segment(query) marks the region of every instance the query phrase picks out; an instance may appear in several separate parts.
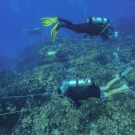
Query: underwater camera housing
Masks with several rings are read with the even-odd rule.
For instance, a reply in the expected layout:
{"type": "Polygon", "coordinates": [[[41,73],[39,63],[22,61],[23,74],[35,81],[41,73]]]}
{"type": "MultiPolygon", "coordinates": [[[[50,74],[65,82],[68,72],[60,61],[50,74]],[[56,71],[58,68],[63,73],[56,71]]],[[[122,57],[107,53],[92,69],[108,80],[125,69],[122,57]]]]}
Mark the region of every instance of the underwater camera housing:
{"type": "Polygon", "coordinates": [[[109,19],[100,17],[87,17],[87,23],[94,24],[102,24],[107,25],[109,23],[109,19]]]}
{"type": "Polygon", "coordinates": [[[71,80],[67,81],[69,80],[64,80],[62,81],[62,85],[60,87],[61,93],[64,94],[65,94],[65,93],[69,87],[73,87],[86,86],[90,86],[95,84],[95,82],[93,78],[87,78],[83,79],[75,79],[71,80]]]}

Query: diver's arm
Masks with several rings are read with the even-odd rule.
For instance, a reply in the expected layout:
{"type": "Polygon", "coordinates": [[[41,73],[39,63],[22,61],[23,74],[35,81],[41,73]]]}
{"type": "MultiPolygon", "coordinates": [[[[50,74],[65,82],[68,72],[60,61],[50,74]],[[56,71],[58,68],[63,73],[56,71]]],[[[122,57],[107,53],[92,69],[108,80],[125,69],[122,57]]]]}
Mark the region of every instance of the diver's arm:
{"type": "MultiPolygon", "coordinates": [[[[67,94],[68,99],[70,100],[70,98],[73,102],[74,100],[74,106],[75,104],[76,108],[78,108],[82,105],[81,104],[77,98],[72,91],[73,90],[69,90],[67,94]]],[[[70,103],[71,103],[71,102],[70,101],[70,103]]]]}

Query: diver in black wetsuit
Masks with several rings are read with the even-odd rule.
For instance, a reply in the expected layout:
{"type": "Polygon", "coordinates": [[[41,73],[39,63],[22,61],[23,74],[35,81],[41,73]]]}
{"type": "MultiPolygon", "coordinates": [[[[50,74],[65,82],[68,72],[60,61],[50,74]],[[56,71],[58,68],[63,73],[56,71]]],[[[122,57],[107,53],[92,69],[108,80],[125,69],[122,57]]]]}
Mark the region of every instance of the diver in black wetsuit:
{"type": "Polygon", "coordinates": [[[70,82],[63,81],[62,85],[61,86],[58,90],[58,94],[62,94],[63,96],[67,96],[69,101],[72,103],[73,100],[75,104],[73,105],[76,105],[77,108],[81,106],[81,102],[78,100],[86,100],[90,97],[100,98],[101,92],[99,87],[95,85],[94,81],[92,80],[94,79],[87,78],[86,79],[72,80],[68,81],[70,82]],[[68,83],[69,87],[65,86],[67,85],[68,83]],[[64,90],[66,89],[66,93],[64,90]],[[68,87],[66,88],[64,87],[68,87]]]}
{"type": "Polygon", "coordinates": [[[86,23],[78,24],[74,24],[70,21],[62,18],[56,17],[53,18],[42,18],[41,21],[44,26],[49,26],[53,24],[53,23],[57,23],[53,28],[51,32],[51,36],[54,38],[55,38],[57,33],[60,28],[66,28],[71,30],[77,33],[86,33],[85,38],[88,34],[92,39],[95,36],[101,35],[99,36],[105,41],[107,41],[110,37],[111,39],[111,35],[114,29],[113,27],[109,25],[109,20],[105,18],[88,17],[86,23]]]}
{"type": "MultiPolygon", "coordinates": [[[[115,77],[115,78],[108,82],[106,86],[101,86],[101,87],[96,85],[94,81],[95,80],[91,78],[79,79],[67,81],[65,79],[62,83],[62,84],[58,90],[58,94],[62,97],[66,96],[68,98],[69,102],[73,104],[77,108],[79,108],[81,106],[81,102],[82,100],[86,100],[91,97],[96,98],[105,98],[110,97],[118,93],[123,92],[130,91],[128,90],[132,88],[126,85],[128,84],[125,84],[122,86],[118,88],[112,90],[108,92],[105,91],[108,90],[112,84],[113,84],[123,76],[119,75],[115,77]]],[[[128,70],[127,74],[129,72],[128,70]]]]}
{"type": "Polygon", "coordinates": [[[34,30],[24,29],[22,30],[26,32],[26,34],[31,35],[42,35],[42,33],[43,29],[37,28],[32,29],[34,30]]]}

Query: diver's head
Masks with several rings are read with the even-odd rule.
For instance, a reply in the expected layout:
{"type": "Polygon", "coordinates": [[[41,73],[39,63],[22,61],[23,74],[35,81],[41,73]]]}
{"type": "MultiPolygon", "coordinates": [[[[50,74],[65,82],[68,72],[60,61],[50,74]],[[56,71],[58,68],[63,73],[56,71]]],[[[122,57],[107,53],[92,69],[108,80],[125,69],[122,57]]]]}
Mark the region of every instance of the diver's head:
{"type": "Polygon", "coordinates": [[[61,85],[60,88],[59,87],[57,91],[60,97],[64,97],[66,94],[68,87],[68,81],[67,80],[63,80],[61,85]]]}

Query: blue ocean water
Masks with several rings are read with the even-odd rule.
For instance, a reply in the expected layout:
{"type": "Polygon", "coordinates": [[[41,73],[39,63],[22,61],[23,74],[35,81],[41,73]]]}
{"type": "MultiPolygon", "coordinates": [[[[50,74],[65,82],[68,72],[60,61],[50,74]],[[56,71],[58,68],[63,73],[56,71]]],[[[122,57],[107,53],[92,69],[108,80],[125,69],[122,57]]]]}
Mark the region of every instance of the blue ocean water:
{"type": "MultiPolygon", "coordinates": [[[[59,16],[70,20],[74,23],[81,23],[86,21],[86,17],[89,16],[104,17],[109,18],[114,24],[113,20],[117,19],[123,16],[133,16],[135,12],[135,1],[133,0],[118,0],[120,1],[114,0],[101,0],[103,1],[95,0],[57,0],[59,1],[53,0],[42,0],[38,1],[32,0],[9,0],[7,1],[1,0],[0,9],[0,19],[1,17],[0,25],[0,55],[3,59],[3,55],[7,57],[13,58],[17,57],[16,56],[23,47],[32,44],[36,43],[43,40],[46,37],[50,37],[50,31],[52,27],[43,27],[41,23],[40,22],[40,18],[46,17],[50,17],[59,16]],[[25,36],[25,32],[22,30],[25,29],[29,29],[31,30],[38,27],[43,28],[43,32],[42,36],[38,35],[32,35],[34,36],[26,35],[25,36]]],[[[61,36],[67,36],[71,34],[73,32],[66,30],[61,30],[58,34],[61,36]]]]}
{"type": "MultiPolygon", "coordinates": [[[[0,93],[0,135],[16,135],[14,134],[23,135],[64,135],[68,134],[75,135],[93,135],[97,133],[103,135],[105,134],[134,135],[135,107],[134,108],[135,96],[134,92],[135,84],[135,71],[134,73],[135,61],[134,59],[135,55],[135,22],[135,0],[83,0],[8,0],[1,0],[0,9],[0,93]],[[75,108],[74,102],[68,102],[64,99],[59,97],[57,90],[59,90],[61,80],[66,80],[66,83],[62,86],[64,93],[69,88],[68,81],[77,78],[76,83],[79,88],[81,84],[79,80],[83,80],[87,84],[90,79],[86,77],[94,77],[91,82],[95,79],[97,85],[104,85],[117,74],[117,76],[121,75],[121,82],[114,85],[114,89],[121,85],[122,89],[126,90],[128,86],[126,84],[132,89],[132,93],[118,93],[111,99],[97,99],[97,101],[89,98],[87,101],[83,101],[80,109],[75,108]],[[110,20],[110,24],[115,27],[115,31],[119,33],[118,38],[114,38],[114,32],[111,39],[106,42],[95,37],[91,40],[89,37],[83,40],[83,36],[79,39],[76,33],[67,29],[60,29],[57,35],[56,42],[52,42],[51,31],[54,25],[47,27],[45,27],[41,24],[40,19],[46,17],[55,17],[57,16],[71,21],[74,23],[85,23],[88,16],[95,17],[104,17],[110,20]],[[36,35],[37,34],[31,35],[25,32],[27,29],[31,31],[36,28],[43,29],[42,34],[36,35]],[[68,37],[66,39],[62,37],[68,37]],[[128,75],[129,70],[131,70],[128,75]]],[[[105,90],[104,98],[107,95],[105,90]]],[[[107,93],[111,92],[110,88],[107,93]]]]}

